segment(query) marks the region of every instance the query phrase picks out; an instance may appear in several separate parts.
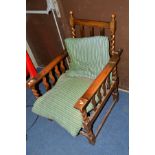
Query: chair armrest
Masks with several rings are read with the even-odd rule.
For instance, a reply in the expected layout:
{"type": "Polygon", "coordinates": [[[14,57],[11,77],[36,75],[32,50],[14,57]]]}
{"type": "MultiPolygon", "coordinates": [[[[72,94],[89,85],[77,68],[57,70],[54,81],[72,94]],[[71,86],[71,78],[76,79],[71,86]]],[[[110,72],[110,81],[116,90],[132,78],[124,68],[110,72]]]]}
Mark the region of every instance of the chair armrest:
{"type": "Polygon", "coordinates": [[[49,72],[51,70],[61,61],[69,55],[65,52],[66,53],[61,54],[58,56],[52,61],[44,68],[41,70],[41,72],[36,75],[36,77],[30,79],[26,82],[26,86],[29,88],[31,88],[35,86],[41,79],[42,81],[42,78],[46,76],[49,72]]]}
{"type": "Polygon", "coordinates": [[[89,102],[94,95],[100,87],[102,84],[106,79],[112,71],[117,64],[119,60],[120,56],[121,55],[116,54],[112,56],[109,62],[104,68],[93,82],[86,91],[80,99],[78,100],[74,106],[74,108],[75,108],[81,111],[81,112],[86,108],[89,103],[89,102]]]}

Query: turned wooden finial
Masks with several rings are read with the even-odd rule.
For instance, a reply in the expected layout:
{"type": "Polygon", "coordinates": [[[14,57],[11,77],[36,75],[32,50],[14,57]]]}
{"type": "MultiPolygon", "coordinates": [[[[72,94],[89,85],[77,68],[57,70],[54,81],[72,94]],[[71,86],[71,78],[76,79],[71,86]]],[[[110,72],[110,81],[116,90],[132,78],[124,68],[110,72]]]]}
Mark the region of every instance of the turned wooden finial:
{"type": "Polygon", "coordinates": [[[116,22],[115,18],[116,20],[116,15],[113,13],[111,17],[112,18],[110,24],[111,37],[110,44],[110,55],[113,55],[115,52],[115,36],[116,26],[116,22]]]}
{"type": "Polygon", "coordinates": [[[73,13],[74,12],[70,11],[70,15],[73,15],[73,13]]]}
{"type": "Polygon", "coordinates": [[[115,33],[116,25],[116,14],[113,13],[111,16],[112,20],[111,18],[110,28],[112,33],[115,33]]]}
{"type": "Polygon", "coordinates": [[[75,38],[76,37],[75,34],[75,30],[74,19],[73,12],[72,11],[68,12],[70,13],[70,21],[71,29],[72,37],[75,38]]]}
{"type": "Polygon", "coordinates": [[[31,86],[35,81],[35,79],[33,78],[29,80],[26,84],[28,88],[31,88],[31,86]]]}
{"type": "Polygon", "coordinates": [[[116,16],[114,13],[113,13],[111,17],[112,17],[112,20],[115,20],[116,16]]]}
{"type": "Polygon", "coordinates": [[[73,13],[72,11],[68,12],[70,13],[70,24],[73,28],[74,24],[74,20],[73,13]]]}

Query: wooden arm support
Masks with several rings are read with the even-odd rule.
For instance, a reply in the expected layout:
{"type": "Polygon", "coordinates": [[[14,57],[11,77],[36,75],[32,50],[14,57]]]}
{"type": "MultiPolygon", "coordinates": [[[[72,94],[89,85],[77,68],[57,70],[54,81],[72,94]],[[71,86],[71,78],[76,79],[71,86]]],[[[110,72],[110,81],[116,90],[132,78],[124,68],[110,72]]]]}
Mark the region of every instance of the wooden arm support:
{"type": "MultiPolygon", "coordinates": [[[[85,110],[89,103],[89,102],[96,93],[101,86],[102,84],[107,78],[113,70],[117,65],[118,62],[120,58],[120,55],[121,53],[117,54],[114,54],[110,59],[109,63],[108,63],[97,77],[90,86],[80,99],[78,100],[74,106],[74,108],[75,108],[82,112],[84,110],[85,110]]],[[[121,51],[122,53],[122,50],[121,51]]]]}
{"type": "Polygon", "coordinates": [[[68,55],[66,52],[58,56],[50,63],[39,73],[37,75],[35,78],[32,78],[26,82],[27,87],[30,88],[34,87],[37,83],[43,79],[55,66],[68,56],[68,55]]]}

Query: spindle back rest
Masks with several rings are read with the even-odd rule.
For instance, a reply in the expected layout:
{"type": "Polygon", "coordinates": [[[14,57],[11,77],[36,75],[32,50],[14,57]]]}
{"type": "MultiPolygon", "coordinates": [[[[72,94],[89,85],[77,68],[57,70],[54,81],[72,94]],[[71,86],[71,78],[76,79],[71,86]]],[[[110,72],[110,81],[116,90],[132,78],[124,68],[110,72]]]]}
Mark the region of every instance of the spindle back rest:
{"type": "Polygon", "coordinates": [[[94,36],[95,34],[95,28],[98,28],[100,31],[99,35],[104,36],[105,34],[105,29],[110,30],[110,36],[109,40],[110,46],[109,54],[111,57],[114,53],[115,55],[115,37],[116,25],[115,14],[112,14],[111,19],[111,21],[109,22],[97,21],[93,20],[79,19],[78,19],[73,16],[73,12],[71,10],[70,12],[70,24],[71,28],[72,38],[76,38],[77,36],[82,38],[82,37],[86,37],[86,27],[90,28],[89,29],[89,36],[94,36]],[[80,32],[80,36],[79,36],[77,30],[78,32],[78,28],[80,32]]]}

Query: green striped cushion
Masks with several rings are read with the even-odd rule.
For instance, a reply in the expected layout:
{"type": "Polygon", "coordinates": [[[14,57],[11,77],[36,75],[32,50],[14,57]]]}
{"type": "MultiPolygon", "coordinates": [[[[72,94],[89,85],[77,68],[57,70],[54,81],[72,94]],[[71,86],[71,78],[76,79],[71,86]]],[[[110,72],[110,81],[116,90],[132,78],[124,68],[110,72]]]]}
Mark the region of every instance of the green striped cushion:
{"type": "Polygon", "coordinates": [[[75,77],[86,77],[90,78],[95,79],[95,78],[105,66],[108,63],[109,59],[109,44],[108,37],[100,36],[94,36],[96,37],[82,38],[69,38],[65,39],[66,48],[71,60],[70,67],[70,71],[69,75],[75,77]]]}
{"type": "MultiPolygon", "coordinates": [[[[87,89],[91,83],[92,81],[93,80],[86,78],[70,77],[69,78],[68,73],[64,73],[58,80],[55,86],[41,97],[36,100],[32,109],[33,112],[44,117],[54,120],[61,126],[65,128],[72,136],[76,136],[81,128],[82,126],[82,118],[81,114],[77,109],[73,108],[74,105],[87,89]]],[[[92,109],[92,105],[90,104],[87,109],[87,111],[91,110],[92,109]]]]}

